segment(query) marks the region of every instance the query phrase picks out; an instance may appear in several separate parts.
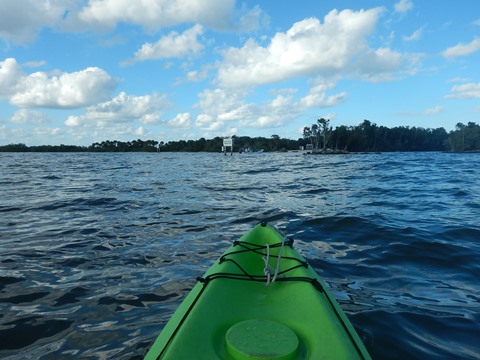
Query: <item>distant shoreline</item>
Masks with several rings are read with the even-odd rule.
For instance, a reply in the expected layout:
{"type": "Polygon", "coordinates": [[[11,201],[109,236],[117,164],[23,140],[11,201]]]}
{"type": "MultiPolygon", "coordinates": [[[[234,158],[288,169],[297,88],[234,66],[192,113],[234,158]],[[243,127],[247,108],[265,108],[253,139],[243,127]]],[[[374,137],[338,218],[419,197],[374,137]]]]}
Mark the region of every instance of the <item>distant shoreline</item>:
{"type": "MultiPolygon", "coordinates": [[[[233,144],[233,152],[239,153],[244,152],[309,151],[313,153],[361,153],[442,151],[464,153],[475,153],[480,152],[480,125],[470,122],[466,126],[458,122],[456,130],[447,133],[444,128],[432,129],[401,127],[388,128],[374,124],[365,119],[362,124],[355,126],[338,126],[333,130],[329,130],[328,137],[323,141],[322,146],[310,136],[306,136],[296,139],[281,138],[277,135],[273,135],[269,138],[263,137],[233,136],[229,138],[229,144],[233,144]]],[[[169,141],[143,140],[139,139],[130,141],[107,140],[100,142],[96,142],[88,146],[68,145],[47,145],[31,146],[21,143],[0,146],[0,152],[209,152],[213,153],[222,151],[225,137],[216,137],[211,139],[169,141]]]]}
{"type": "MultiPolygon", "coordinates": [[[[257,152],[242,152],[234,151],[232,154],[239,156],[262,154],[279,154],[283,153],[296,154],[307,156],[313,156],[352,155],[373,155],[392,154],[396,153],[400,154],[405,153],[436,153],[463,154],[480,154],[480,150],[466,151],[433,150],[420,150],[398,151],[370,151],[348,152],[342,151],[321,153],[323,152],[312,153],[311,151],[303,150],[291,150],[283,151],[278,150],[274,151],[265,151],[261,153],[257,152]]],[[[143,153],[159,153],[172,154],[176,153],[193,154],[217,154],[222,155],[226,153],[220,151],[91,151],[87,150],[81,151],[57,151],[53,150],[49,151],[43,151],[27,150],[29,151],[2,150],[0,145],[0,153],[33,154],[95,154],[110,154],[115,153],[120,154],[143,153]]],[[[230,151],[225,154],[230,155],[230,151]]]]}

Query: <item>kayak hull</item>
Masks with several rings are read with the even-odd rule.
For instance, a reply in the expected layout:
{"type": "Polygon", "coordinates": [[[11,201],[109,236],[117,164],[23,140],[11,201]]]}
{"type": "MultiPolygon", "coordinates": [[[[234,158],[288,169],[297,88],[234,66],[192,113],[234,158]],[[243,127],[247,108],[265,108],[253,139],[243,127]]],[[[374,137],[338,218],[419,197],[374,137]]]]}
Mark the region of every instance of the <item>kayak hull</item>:
{"type": "Polygon", "coordinates": [[[198,282],[179,307],[152,346],[145,359],[221,359],[225,360],[248,359],[371,359],[348,319],[328,291],[325,284],[305,260],[275,228],[263,223],[253,228],[223,254],[198,282]]]}

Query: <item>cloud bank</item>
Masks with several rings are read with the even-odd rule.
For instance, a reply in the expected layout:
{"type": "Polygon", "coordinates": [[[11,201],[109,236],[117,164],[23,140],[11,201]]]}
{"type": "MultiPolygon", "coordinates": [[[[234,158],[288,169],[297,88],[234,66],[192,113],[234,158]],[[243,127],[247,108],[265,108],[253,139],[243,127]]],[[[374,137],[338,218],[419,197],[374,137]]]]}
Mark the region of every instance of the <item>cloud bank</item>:
{"type": "Polygon", "coordinates": [[[121,0],[3,0],[0,7],[0,38],[8,42],[12,42],[21,44],[33,41],[41,29],[45,28],[58,29],[75,32],[96,31],[104,32],[112,31],[120,24],[128,24],[141,27],[150,33],[154,33],[164,28],[182,24],[188,24],[197,23],[218,31],[226,31],[249,32],[258,28],[262,22],[262,18],[266,16],[258,5],[252,8],[243,7],[239,9],[235,9],[236,0],[145,0],[139,1],[121,0]]]}

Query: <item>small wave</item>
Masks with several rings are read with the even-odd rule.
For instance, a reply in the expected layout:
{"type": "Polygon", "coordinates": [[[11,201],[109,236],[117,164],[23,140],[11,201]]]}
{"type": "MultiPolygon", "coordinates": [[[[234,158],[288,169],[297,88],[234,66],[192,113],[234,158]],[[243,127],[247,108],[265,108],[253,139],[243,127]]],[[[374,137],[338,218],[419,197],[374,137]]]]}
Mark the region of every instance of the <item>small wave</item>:
{"type": "Polygon", "coordinates": [[[353,324],[361,324],[361,328],[367,329],[370,334],[366,346],[373,359],[417,359],[420,353],[422,358],[459,360],[478,358],[478,341],[476,334],[478,327],[474,319],[469,319],[461,315],[457,316],[450,316],[412,312],[363,311],[365,312],[350,315],[353,324]],[[394,328],[394,331],[385,331],[379,332],[374,329],[394,328]],[[445,331],[448,327],[450,336],[445,337],[445,331]],[[398,339],[402,339],[400,344],[398,339]]]}
{"type": "Polygon", "coordinates": [[[61,177],[54,175],[49,175],[41,177],[41,179],[50,180],[58,180],[62,179],[61,177]]]}
{"type": "Polygon", "coordinates": [[[329,233],[338,235],[343,233],[356,234],[360,235],[361,234],[371,233],[380,229],[376,222],[372,222],[370,219],[352,216],[334,216],[332,217],[316,217],[305,219],[300,226],[305,229],[311,229],[311,232],[329,233]]]}
{"type": "Polygon", "coordinates": [[[53,305],[54,307],[58,307],[63,306],[69,304],[80,302],[82,297],[86,296],[88,293],[88,289],[87,289],[83,287],[75,287],[66,293],[62,295],[56,299],[53,305]]]}
{"type": "Polygon", "coordinates": [[[103,297],[98,300],[98,305],[115,305],[115,312],[127,310],[132,307],[146,307],[148,303],[154,302],[155,303],[161,303],[171,299],[180,297],[178,293],[171,293],[164,295],[159,295],[151,293],[149,294],[141,294],[128,296],[116,297],[118,298],[109,296],[103,297]]]}
{"type": "Polygon", "coordinates": [[[332,190],[328,188],[321,187],[319,188],[311,189],[302,191],[303,194],[312,195],[320,194],[324,194],[327,193],[332,192],[332,190]]]}
{"type": "Polygon", "coordinates": [[[88,259],[79,257],[74,257],[72,258],[64,259],[60,261],[59,262],[60,265],[64,267],[71,268],[76,268],[81,265],[86,264],[84,263],[88,262],[88,259]]]}
{"type": "Polygon", "coordinates": [[[33,316],[19,319],[3,324],[8,327],[8,330],[0,330],[0,336],[2,339],[2,343],[0,349],[12,350],[15,349],[20,349],[32,344],[41,339],[44,341],[49,338],[66,330],[74,323],[71,321],[60,319],[45,319],[39,316],[33,316]]]}
{"type": "Polygon", "coordinates": [[[117,206],[121,204],[116,198],[106,197],[104,198],[92,198],[88,199],[84,198],[79,198],[63,201],[55,201],[47,204],[32,208],[34,210],[42,210],[49,211],[58,210],[63,208],[82,209],[88,210],[92,207],[98,207],[117,206]]]}
{"type": "Polygon", "coordinates": [[[22,211],[25,209],[21,207],[9,206],[0,206],[0,212],[17,212],[22,211]]]}
{"type": "MultiPolygon", "coordinates": [[[[0,276],[0,292],[4,289],[9,285],[24,281],[27,279],[23,277],[4,276],[0,276]]],[[[7,261],[3,260],[2,263],[10,262],[11,259],[7,259],[7,261]]]]}
{"type": "Polygon", "coordinates": [[[35,301],[44,297],[48,295],[50,293],[46,292],[34,292],[36,293],[32,293],[21,295],[17,295],[9,297],[4,298],[0,298],[0,302],[11,303],[15,304],[28,303],[35,301]]]}
{"type": "Polygon", "coordinates": [[[467,227],[460,228],[453,228],[437,234],[440,238],[448,241],[464,243],[467,242],[472,244],[472,245],[480,247],[480,244],[478,244],[478,239],[480,239],[480,229],[467,227]]]}
{"type": "Polygon", "coordinates": [[[276,168],[271,168],[253,169],[242,172],[242,174],[249,175],[257,175],[263,173],[270,173],[277,172],[281,170],[280,168],[274,167],[276,168]]]}

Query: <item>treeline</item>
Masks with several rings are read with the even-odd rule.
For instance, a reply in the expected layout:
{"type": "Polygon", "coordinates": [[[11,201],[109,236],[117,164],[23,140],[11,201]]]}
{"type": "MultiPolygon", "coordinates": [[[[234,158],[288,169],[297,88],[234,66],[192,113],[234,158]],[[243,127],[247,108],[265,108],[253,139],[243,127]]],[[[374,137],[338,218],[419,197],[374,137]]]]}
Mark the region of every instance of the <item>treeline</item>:
{"type": "MultiPolygon", "coordinates": [[[[293,140],[281,138],[277,135],[273,135],[269,138],[263,137],[233,136],[234,146],[234,152],[265,151],[296,150],[307,142],[303,139],[293,140]]],[[[202,138],[198,140],[190,140],[186,141],[182,140],[178,141],[170,141],[166,143],[161,142],[159,146],[159,151],[172,152],[178,151],[199,152],[218,152],[222,150],[223,142],[224,138],[220,137],[216,137],[212,139],[208,139],[202,138]]]]}
{"type": "Polygon", "coordinates": [[[15,144],[11,144],[0,146],[0,152],[84,152],[88,151],[88,148],[83,146],[69,145],[63,145],[65,144],[57,145],[48,145],[32,146],[28,146],[23,143],[17,143],[15,144]]]}
{"type": "MultiPolygon", "coordinates": [[[[367,120],[356,126],[339,126],[334,129],[329,125],[329,120],[319,119],[317,124],[304,128],[304,136],[295,140],[282,138],[275,134],[268,138],[264,137],[234,136],[234,151],[282,151],[312,148],[350,152],[377,152],[434,151],[473,152],[480,151],[480,126],[473,122],[466,124],[458,123],[455,129],[447,133],[444,128],[431,129],[403,126],[390,128],[379,126],[367,120]]],[[[24,144],[11,144],[0,147],[0,152],[158,152],[220,152],[223,144],[223,137],[216,137],[212,139],[187,140],[160,142],[154,140],[110,141],[96,142],[89,146],[59,145],[28,146],[24,144]]]]}
{"type": "Polygon", "coordinates": [[[0,152],[157,152],[159,142],[152,140],[143,140],[140,139],[126,142],[113,140],[115,141],[106,140],[100,143],[96,142],[89,146],[63,145],[65,144],[57,145],[28,146],[22,143],[5,145],[6,146],[0,146],[0,152]]]}

